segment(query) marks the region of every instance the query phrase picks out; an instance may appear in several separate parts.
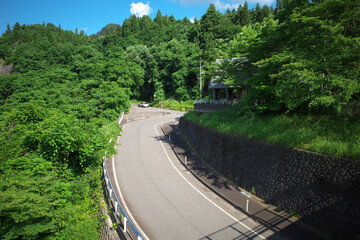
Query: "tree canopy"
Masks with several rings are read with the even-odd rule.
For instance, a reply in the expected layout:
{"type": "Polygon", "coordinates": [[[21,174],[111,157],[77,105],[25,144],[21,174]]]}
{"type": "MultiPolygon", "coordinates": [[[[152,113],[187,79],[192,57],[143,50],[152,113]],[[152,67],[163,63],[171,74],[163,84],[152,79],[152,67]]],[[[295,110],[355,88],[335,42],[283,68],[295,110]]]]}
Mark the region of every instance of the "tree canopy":
{"type": "Polygon", "coordinates": [[[242,57],[247,59],[241,63],[243,71],[237,71],[238,66],[234,65],[231,72],[234,77],[227,80],[233,84],[247,84],[252,88],[245,100],[247,105],[261,112],[275,111],[288,112],[340,113],[345,111],[356,112],[359,96],[360,87],[359,82],[360,77],[359,72],[360,57],[357,53],[360,47],[359,42],[359,26],[358,15],[353,10],[360,10],[360,4],[350,1],[327,0],[323,1],[278,1],[278,8],[276,12],[275,19],[271,16],[254,25],[244,26],[241,31],[230,43],[228,58],[242,57]]]}
{"type": "MultiPolygon", "coordinates": [[[[109,138],[119,135],[120,129],[116,121],[121,112],[129,110],[131,98],[146,101],[161,101],[171,98],[184,101],[199,98],[199,62],[202,62],[205,86],[216,73],[226,82],[235,86],[241,85],[249,89],[249,94],[240,100],[241,109],[261,113],[279,113],[358,114],[360,98],[360,2],[349,0],[277,0],[276,8],[256,5],[255,9],[249,9],[247,2],[235,9],[229,9],[223,14],[216,10],[215,5],[211,4],[200,20],[176,20],[174,16],[163,15],[159,9],[153,21],[149,16],[139,17],[132,15],[121,24],[109,24],[96,34],[88,37],[83,31],[66,31],[49,23],[9,26],[0,39],[0,59],[3,64],[13,64],[14,70],[10,75],[0,75],[0,171],[2,178],[0,185],[0,237],[6,239],[41,239],[54,238],[63,239],[96,238],[100,222],[97,211],[101,185],[100,172],[102,157],[105,151],[109,154],[114,153],[114,142],[109,144],[109,138]],[[215,67],[215,59],[229,60],[215,67]]],[[[206,97],[211,98],[212,92],[207,92],[206,97]]]]}

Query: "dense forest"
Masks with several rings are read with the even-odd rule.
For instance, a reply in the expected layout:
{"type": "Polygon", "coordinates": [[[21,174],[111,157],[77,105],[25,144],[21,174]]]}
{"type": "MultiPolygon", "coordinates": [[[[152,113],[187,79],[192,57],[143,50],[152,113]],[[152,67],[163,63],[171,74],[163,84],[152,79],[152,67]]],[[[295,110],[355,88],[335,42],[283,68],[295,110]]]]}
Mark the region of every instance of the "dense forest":
{"type": "Polygon", "coordinates": [[[243,109],[261,114],[275,113],[330,114],[355,115],[359,113],[360,89],[360,2],[349,0],[278,0],[276,8],[257,5],[255,9],[249,9],[247,3],[222,14],[212,4],[201,18],[191,21],[186,18],[177,21],[173,16],[163,16],[159,9],[155,18],[131,16],[121,24],[109,24],[96,34],[88,36],[82,31],[66,31],[50,23],[9,26],[0,39],[0,64],[11,64],[15,67],[11,74],[0,76],[0,220],[1,224],[0,235],[2,239],[96,239],[101,225],[99,213],[101,193],[101,161],[105,151],[109,154],[114,153],[114,142],[108,140],[120,133],[117,119],[121,112],[130,110],[130,98],[156,102],[170,98],[183,101],[199,98],[199,60],[203,64],[205,87],[213,75],[220,72],[224,81],[233,85],[244,85],[249,87],[249,94],[239,102],[243,109]],[[215,64],[215,59],[233,59],[239,61],[223,61],[219,66],[215,64]]]}

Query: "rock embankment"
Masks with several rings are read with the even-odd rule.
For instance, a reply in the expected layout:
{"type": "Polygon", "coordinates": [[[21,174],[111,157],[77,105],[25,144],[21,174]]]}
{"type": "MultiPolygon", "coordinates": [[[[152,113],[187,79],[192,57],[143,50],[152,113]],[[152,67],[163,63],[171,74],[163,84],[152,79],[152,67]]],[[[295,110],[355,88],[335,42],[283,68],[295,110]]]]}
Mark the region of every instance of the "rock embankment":
{"type": "Polygon", "coordinates": [[[360,208],[358,203],[360,194],[360,160],[337,158],[279,146],[221,133],[203,127],[182,117],[179,124],[179,129],[197,152],[201,158],[222,174],[238,183],[243,188],[250,192],[253,192],[267,202],[297,216],[305,222],[325,232],[330,233],[333,237],[341,239],[360,239],[360,208]]]}

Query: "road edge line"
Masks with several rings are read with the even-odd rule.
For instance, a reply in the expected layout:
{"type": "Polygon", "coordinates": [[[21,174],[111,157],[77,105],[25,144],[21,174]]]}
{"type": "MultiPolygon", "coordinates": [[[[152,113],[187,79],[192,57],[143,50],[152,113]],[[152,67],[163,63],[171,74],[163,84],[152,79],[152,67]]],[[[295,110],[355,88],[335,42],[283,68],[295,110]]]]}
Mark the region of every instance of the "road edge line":
{"type": "MultiPolygon", "coordinates": [[[[163,144],[163,141],[159,140],[161,141],[159,141],[163,149],[163,150],[172,166],[183,179],[197,192],[212,204],[221,211],[229,217],[247,229],[256,235],[263,239],[267,239],[264,237],[236,218],[223,209],[218,205],[206,196],[184,177],[171,160],[163,144]]],[[[158,128],[156,127],[165,123],[172,122],[170,121],[165,121],[167,122],[160,123],[155,125],[154,128],[157,135],[160,140],[160,136],[156,128],[158,128]]]]}
{"type": "MultiPolygon", "coordinates": [[[[132,216],[131,212],[127,206],[127,205],[122,194],[118,181],[115,171],[115,157],[113,154],[112,159],[112,167],[113,175],[115,182],[115,184],[119,193],[119,196],[124,208],[128,215],[131,220],[138,230],[142,234],[145,239],[143,240],[150,240],[150,239],[144,232],[136,221],[134,217],[132,216]]],[[[123,127],[123,129],[122,127],[123,131],[128,124],[127,122],[123,127]]]]}

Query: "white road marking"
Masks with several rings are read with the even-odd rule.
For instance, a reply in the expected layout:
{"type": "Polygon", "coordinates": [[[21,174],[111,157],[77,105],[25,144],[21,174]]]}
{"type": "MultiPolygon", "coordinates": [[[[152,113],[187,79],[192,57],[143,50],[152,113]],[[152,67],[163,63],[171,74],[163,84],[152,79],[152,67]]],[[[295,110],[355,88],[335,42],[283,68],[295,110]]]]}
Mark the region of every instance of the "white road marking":
{"type": "MultiPolygon", "coordinates": [[[[227,212],[219,206],[206,196],[191,183],[186,179],[176,167],[171,160],[164,146],[162,141],[159,141],[163,149],[163,150],[172,166],[183,179],[196,191],[207,200],[217,208],[229,217],[238,223],[243,226],[250,231],[258,236],[263,239],[267,239],[249,227],[227,212]]],[[[155,131],[159,139],[160,139],[159,133],[158,132],[156,128],[158,128],[156,127],[163,124],[167,122],[163,122],[154,126],[155,131]]]]}
{"type": "MultiPolygon", "coordinates": [[[[113,174],[116,186],[120,196],[119,196],[123,205],[123,206],[131,221],[135,226],[137,229],[142,235],[145,239],[146,240],[150,240],[150,239],[142,230],[132,215],[128,207],[127,206],[122,194],[118,181],[117,177],[115,173],[115,165],[114,156],[112,156],[112,162],[113,174]]],[[[124,129],[129,124],[125,124],[123,128],[124,129]]]]}

